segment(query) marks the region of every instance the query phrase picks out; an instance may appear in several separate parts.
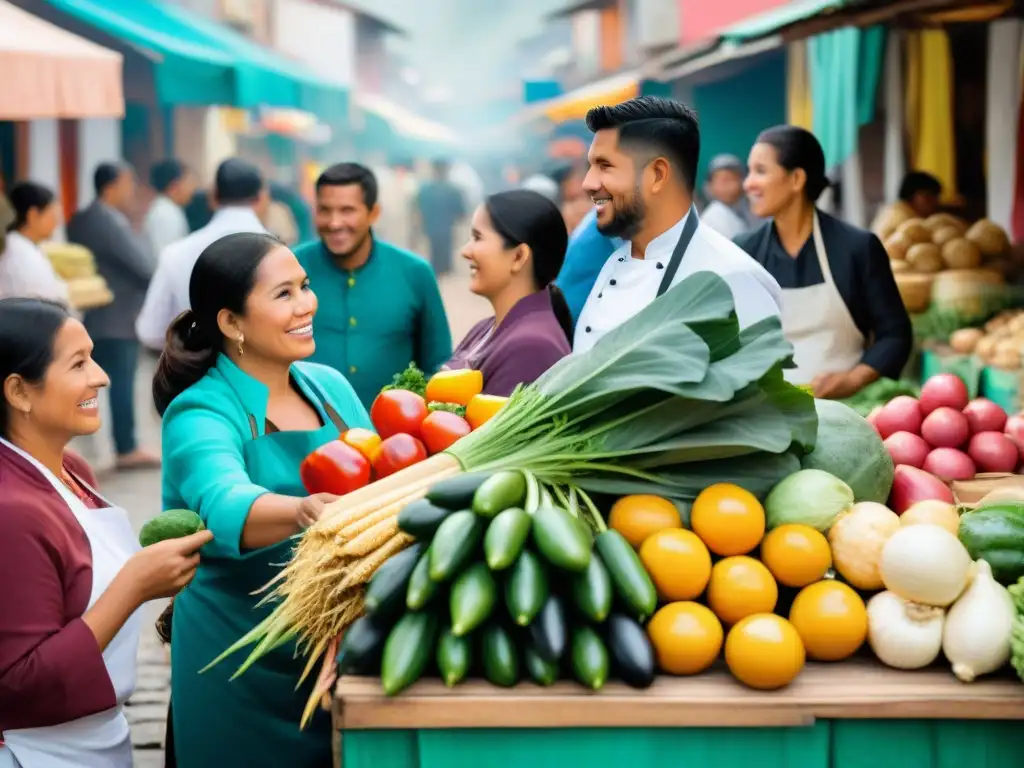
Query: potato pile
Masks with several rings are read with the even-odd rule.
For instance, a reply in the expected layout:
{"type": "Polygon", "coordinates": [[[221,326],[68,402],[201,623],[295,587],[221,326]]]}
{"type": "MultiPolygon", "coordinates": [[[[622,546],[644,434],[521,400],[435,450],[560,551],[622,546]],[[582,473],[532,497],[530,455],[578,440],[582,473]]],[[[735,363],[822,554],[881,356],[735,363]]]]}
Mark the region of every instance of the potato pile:
{"type": "Polygon", "coordinates": [[[933,274],[946,269],[973,269],[1004,257],[1011,247],[1006,231],[986,218],[969,227],[961,218],[941,212],[924,220],[911,218],[898,223],[890,221],[891,230],[884,239],[884,245],[893,265],[894,273],[909,272],[933,274]]]}
{"type": "Polygon", "coordinates": [[[961,354],[975,354],[985,363],[994,367],[1011,370],[1019,369],[1022,361],[1021,350],[1024,346],[1024,310],[1009,310],[1001,313],[985,324],[984,329],[978,328],[961,329],[951,334],[949,342],[954,351],[961,354]]]}
{"type": "Polygon", "coordinates": [[[968,227],[966,221],[947,213],[939,213],[924,219],[909,217],[903,208],[895,206],[878,230],[888,255],[904,303],[910,312],[925,311],[931,305],[933,283],[938,273],[950,270],[962,270],[957,279],[971,271],[986,268],[1002,273],[1001,267],[1010,250],[1010,241],[1006,232],[992,221],[983,219],[968,227]]]}

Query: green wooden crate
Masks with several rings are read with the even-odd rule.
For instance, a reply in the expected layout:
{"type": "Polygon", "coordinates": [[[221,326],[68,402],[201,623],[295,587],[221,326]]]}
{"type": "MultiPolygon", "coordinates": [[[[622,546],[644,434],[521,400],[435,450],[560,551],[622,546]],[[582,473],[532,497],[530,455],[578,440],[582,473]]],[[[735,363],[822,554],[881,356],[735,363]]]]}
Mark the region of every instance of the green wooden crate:
{"type": "Polygon", "coordinates": [[[1024,388],[1024,372],[1018,371],[1010,371],[998,368],[986,367],[983,372],[981,380],[981,395],[993,401],[1010,414],[1019,413],[1022,409],[1021,395],[1024,388]]]}

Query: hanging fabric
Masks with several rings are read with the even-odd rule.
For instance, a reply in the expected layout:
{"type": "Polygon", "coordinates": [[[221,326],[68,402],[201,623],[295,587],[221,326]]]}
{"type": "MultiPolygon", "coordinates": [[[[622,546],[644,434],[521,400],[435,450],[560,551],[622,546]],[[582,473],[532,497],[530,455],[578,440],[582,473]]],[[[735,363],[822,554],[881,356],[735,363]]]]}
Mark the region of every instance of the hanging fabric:
{"type": "Polygon", "coordinates": [[[944,201],[953,202],[957,196],[956,161],[953,109],[953,66],[950,44],[946,32],[937,28],[908,33],[906,40],[907,62],[907,121],[912,169],[932,174],[942,183],[944,201]]]}
{"type": "Polygon", "coordinates": [[[796,41],[789,45],[787,51],[787,123],[808,130],[813,130],[813,110],[809,78],[807,56],[807,43],[803,41],[796,41]]]}

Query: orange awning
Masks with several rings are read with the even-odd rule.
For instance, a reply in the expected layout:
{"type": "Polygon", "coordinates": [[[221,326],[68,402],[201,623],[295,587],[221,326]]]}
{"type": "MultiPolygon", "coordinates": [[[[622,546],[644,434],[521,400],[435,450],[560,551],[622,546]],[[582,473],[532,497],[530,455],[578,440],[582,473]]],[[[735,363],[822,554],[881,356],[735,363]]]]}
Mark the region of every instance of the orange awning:
{"type": "Polygon", "coordinates": [[[0,0],[0,71],[2,78],[0,89],[0,120],[24,120],[54,118],[120,117],[124,115],[124,106],[121,55],[64,30],[12,5],[4,0],[0,0]]]}

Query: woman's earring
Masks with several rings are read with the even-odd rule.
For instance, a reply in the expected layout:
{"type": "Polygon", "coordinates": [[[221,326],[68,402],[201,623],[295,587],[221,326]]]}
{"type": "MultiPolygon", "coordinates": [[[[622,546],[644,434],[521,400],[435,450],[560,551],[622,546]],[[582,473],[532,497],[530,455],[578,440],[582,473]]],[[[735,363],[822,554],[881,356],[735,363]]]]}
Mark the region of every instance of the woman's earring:
{"type": "Polygon", "coordinates": [[[244,335],[240,334],[237,341],[237,349],[240,356],[244,354],[243,344],[244,340],[244,335]]]}

